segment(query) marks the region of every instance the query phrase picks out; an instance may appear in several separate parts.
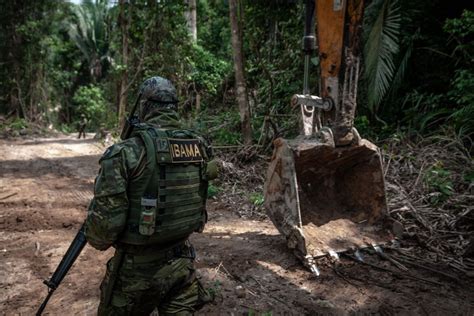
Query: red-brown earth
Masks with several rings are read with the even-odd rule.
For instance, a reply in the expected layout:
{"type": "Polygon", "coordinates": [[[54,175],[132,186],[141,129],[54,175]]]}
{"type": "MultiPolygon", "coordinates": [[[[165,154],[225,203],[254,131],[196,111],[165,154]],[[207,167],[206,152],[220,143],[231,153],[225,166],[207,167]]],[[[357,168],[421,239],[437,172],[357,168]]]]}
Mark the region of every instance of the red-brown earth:
{"type": "MultiPolygon", "coordinates": [[[[469,280],[453,281],[423,270],[410,269],[410,273],[425,280],[404,277],[402,273],[391,274],[343,258],[336,268],[327,260],[320,261],[321,277],[315,277],[300,263],[286,247],[285,242],[269,220],[252,220],[239,217],[237,209],[230,209],[218,200],[209,200],[209,222],[202,234],[195,234],[192,239],[198,253],[197,264],[201,281],[216,293],[216,300],[199,311],[199,315],[316,315],[343,315],[347,314],[366,315],[474,315],[474,287],[469,280]]],[[[93,181],[98,168],[98,160],[104,149],[103,145],[90,139],[78,140],[72,134],[49,138],[0,140],[0,313],[4,315],[33,315],[47,293],[43,280],[50,277],[86,216],[86,208],[92,195],[93,181]]],[[[102,253],[87,245],[83,252],[50,301],[45,311],[45,315],[95,315],[98,303],[100,282],[103,276],[107,259],[112,255],[112,249],[102,253]]],[[[368,254],[368,260],[381,266],[396,269],[390,262],[382,261],[368,254]]]]}

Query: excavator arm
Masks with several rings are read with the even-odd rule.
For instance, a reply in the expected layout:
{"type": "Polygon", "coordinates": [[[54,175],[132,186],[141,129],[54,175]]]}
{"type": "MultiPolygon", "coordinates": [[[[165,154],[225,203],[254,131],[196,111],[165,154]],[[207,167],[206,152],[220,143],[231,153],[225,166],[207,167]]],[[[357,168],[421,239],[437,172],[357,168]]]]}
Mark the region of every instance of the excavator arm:
{"type": "Polygon", "coordinates": [[[378,247],[392,239],[385,226],[387,205],[380,151],[376,145],[360,137],[353,125],[357,102],[357,91],[361,59],[361,29],[364,5],[363,0],[307,0],[306,4],[305,21],[305,34],[303,39],[304,63],[305,71],[303,93],[294,95],[291,102],[293,106],[300,109],[302,121],[301,135],[291,140],[279,138],[274,141],[274,152],[268,169],[264,190],[267,213],[281,234],[286,237],[288,246],[315,274],[319,274],[315,259],[327,255],[337,258],[339,253],[370,247],[378,247]],[[319,80],[319,96],[310,94],[309,76],[316,76],[319,80]],[[319,71],[310,71],[310,59],[316,50],[319,54],[319,71]]]}
{"type": "Polygon", "coordinates": [[[351,144],[354,138],[353,125],[356,107],[357,91],[360,66],[360,43],[364,2],[363,0],[337,0],[335,1],[316,1],[316,13],[318,24],[317,30],[319,47],[320,73],[320,93],[323,98],[331,98],[336,106],[329,112],[324,115],[323,125],[332,127],[336,146],[351,144]]]}
{"type": "Polygon", "coordinates": [[[363,0],[336,0],[332,1],[322,0],[318,1],[312,0],[307,0],[305,14],[305,34],[303,38],[304,66],[304,81],[303,94],[292,96],[292,106],[301,106],[303,126],[303,134],[308,136],[317,132],[324,126],[330,128],[337,146],[349,145],[354,139],[353,123],[355,114],[360,63],[360,46],[361,28],[364,4],[363,0]],[[319,96],[310,95],[309,79],[310,69],[310,59],[316,50],[316,42],[318,43],[319,63],[319,96]],[[315,36],[314,15],[317,19],[317,36],[315,36]]]}

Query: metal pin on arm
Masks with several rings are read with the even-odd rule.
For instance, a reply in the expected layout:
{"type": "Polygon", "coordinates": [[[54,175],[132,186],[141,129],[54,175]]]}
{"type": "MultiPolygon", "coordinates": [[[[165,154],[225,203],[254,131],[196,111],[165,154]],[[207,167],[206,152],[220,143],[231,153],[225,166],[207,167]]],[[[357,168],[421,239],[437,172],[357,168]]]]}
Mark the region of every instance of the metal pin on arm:
{"type": "Polygon", "coordinates": [[[291,104],[294,107],[300,104],[301,113],[303,124],[303,134],[310,137],[314,132],[318,130],[320,123],[319,114],[320,110],[329,111],[333,105],[332,99],[321,98],[310,94],[309,79],[309,72],[311,57],[316,50],[315,23],[314,24],[315,10],[315,0],[306,0],[305,5],[305,31],[303,39],[304,65],[303,94],[296,94],[292,97],[291,104]],[[317,117],[318,126],[314,126],[315,120],[315,113],[317,117]]]}

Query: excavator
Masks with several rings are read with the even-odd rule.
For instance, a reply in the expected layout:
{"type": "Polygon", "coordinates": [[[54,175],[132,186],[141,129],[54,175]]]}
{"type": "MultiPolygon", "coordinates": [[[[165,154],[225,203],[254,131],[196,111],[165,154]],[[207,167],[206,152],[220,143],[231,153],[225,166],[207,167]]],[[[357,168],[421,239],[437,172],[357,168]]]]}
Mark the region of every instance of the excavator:
{"type": "Polygon", "coordinates": [[[280,233],[286,237],[287,245],[303,263],[308,268],[316,275],[320,274],[317,264],[317,258],[328,256],[338,260],[341,253],[350,252],[362,261],[361,250],[369,248],[381,253],[382,247],[393,240],[387,215],[387,202],[380,149],[368,140],[361,138],[354,126],[359,76],[361,69],[361,33],[364,8],[364,0],[306,0],[305,5],[305,31],[303,39],[304,67],[303,94],[294,94],[290,102],[301,114],[301,134],[294,139],[276,138],[273,143],[274,150],[267,172],[264,188],[265,206],[268,215],[280,233]],[[312,95],[309,82],[312,57],[318,51],[319,71],[314,72],[319,80],[319,96],[312,95]]]}

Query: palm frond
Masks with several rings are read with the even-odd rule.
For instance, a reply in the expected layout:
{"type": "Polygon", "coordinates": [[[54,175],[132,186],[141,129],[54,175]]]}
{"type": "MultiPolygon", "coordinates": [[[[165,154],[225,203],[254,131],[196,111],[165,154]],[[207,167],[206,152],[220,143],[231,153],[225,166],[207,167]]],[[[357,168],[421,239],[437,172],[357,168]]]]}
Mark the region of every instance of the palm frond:
{"type": "Polygon", "coordinates": [[[419,130],[420,133],[424,131],[426,128],[435,126],[436,125],[440,125],[440,123],[446,120],[446,116],[450,113],[451,113],[451,110],[446,108],[440,108],[442,109],[434,110],[429,112],[424,115],[419,124],[420,127],[419,130]]]}
{"type": "Polygon", "coordinates": [[[399,51],[399,37],[401,22],[398,0],[385,0],[382,5],[375,21],[371,27],[365,47],[365,73],[368,83],[368,103],[369,109],[372,113],[376,113],[380,104],[390,87],[396,71],[394,60],[399,51]]]}
{"type": "Polygon", "coordinates": [[[394,75],[388,92],[387,93],[390,98],[394,97],[396,93],[401,86],[403,82],[410,58],[411,58],[414,46],[414,41],[418,38],[420,30],[418,29],[410,38],[404,49],[404,52],[402,53],[398,63],[397,64],[396,71],[394,75]]]}
{"type": "Polygon", "coordinates": [[[83,54],[84,60],[88,63],[90,67],[97,67],[97,62],[106,61],[103,57],[109,55],[108,29],[106,23],[108,12],[107,1],[101,0],[89,1],[83,1],[81,5],[73,7],[73,15],[69,25],[69,29],[68,32],[70,37],[83,54]]]}
{"type": "Polygon", "coordinates": [[[448,118],[448,119],[453,121],[459,130],[462,130],[465,134],[469,135],[474,133],[474,104],[470,103],[454,111],[448,118]]]}

